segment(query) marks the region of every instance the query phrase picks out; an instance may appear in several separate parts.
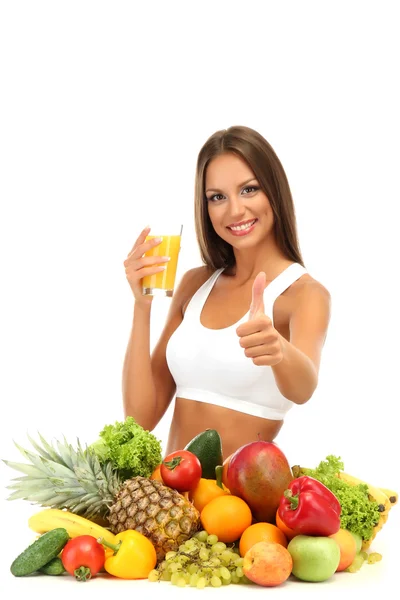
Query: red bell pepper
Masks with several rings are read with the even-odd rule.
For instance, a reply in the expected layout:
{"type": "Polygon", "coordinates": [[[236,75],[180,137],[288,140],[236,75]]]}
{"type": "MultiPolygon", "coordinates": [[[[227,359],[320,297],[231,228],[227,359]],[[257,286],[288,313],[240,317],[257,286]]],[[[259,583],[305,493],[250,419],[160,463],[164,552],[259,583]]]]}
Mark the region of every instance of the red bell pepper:
{"type": "Polygon", "coordinates": [[[293,480],[285,491],[281,498],[278,509],[278,513],[283,523],[297,534],[320,536],[330,536],[337,532],[340,528],[340,521],[341,507],[339,502],[335,495],[323,484],[314,478],[307,476],[302,476],[293,480]]]}

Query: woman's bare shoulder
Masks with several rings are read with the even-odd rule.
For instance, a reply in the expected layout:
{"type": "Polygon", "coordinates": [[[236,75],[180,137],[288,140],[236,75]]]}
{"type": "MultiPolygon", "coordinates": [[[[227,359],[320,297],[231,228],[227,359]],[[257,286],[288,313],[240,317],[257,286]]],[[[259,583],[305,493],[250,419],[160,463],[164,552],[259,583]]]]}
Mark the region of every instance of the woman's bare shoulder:
{"type": "Polygon", "coordinates": [[[290,286],[290,294],[294,302],[294,306],[296,307],[305,303],[314,303],[325,304],[326,306],[330,306],[331,300],[331,295],[328,289],[321,282],[314,278],[308,273],[306,273],[290,286]]]}
{"type": "Polygon", "coordinates": [[[313,277],[309,273],[305,273],[296,281],[292,284],[291,289],[297,293],[303,293],[308,291],[306,290],[319,290],[323,294],[329,294],[328,289],[319,281],[313,277]]]}

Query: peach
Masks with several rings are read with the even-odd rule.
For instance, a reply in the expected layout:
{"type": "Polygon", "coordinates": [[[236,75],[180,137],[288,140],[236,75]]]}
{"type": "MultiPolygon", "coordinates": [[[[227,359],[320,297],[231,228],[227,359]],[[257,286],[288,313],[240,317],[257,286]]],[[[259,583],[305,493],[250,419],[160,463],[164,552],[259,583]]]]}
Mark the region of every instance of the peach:
{"type": "Polygon", "coordinates": [[[246,553],[243,559],[243,571],[247,578],[257,584],[263,586],[271,587],[280,585],[287,580],[291,573],[293,564],[292,557],[286,548],[280,544],[261,541],[253,545],[246,553]]]}
{"type": "Polygon", "coordinates": [[[350,531],[343,529],[339,529],[337,533],[333,534],[329,537],[333,539],[338,543],[340,550],[340,561],[336,571],[340,572],[345,570],[353,561],[356,555],[357,551],[357,543],[354,537],[350,531]]]}

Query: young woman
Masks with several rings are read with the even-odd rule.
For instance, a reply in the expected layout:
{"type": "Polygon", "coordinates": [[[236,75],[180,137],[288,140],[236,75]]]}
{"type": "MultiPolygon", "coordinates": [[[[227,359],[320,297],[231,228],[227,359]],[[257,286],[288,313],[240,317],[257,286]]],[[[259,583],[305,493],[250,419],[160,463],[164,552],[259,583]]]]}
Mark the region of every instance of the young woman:
{"type": "Polygon", "coordinates": [[[200,151],[197,163],[195,194],[195,221],[197,238],[204,265],[185,272],[174,294],[165,326],[151,356],[149,344],[152,296],[142,296],[141,281],[143,277],[160,271],[160,258],[142,256],[158,242],[145,240],[149,230],[142,231],[124,263],[127,278],[135,299],[132,331],[126,352],[123,371],[123,395],[125,415],[132,415],[145,429],[154,430],[176,394],[176,399],[166,453],[183,448],[196,435],[207,428],[216,429],[220,434],[225,458],[245,443],[259,439],[272,441],[281,429],[286,412],[295,404],[303,404],[311,398],[317,386],[321,356],[330,318],[330,295],[327,289],[306,272],[298,245],[294,206],[288,182],[283,167],[271,146],[259,133],[247,127],[236,126],[212,134],[200,151]]]}

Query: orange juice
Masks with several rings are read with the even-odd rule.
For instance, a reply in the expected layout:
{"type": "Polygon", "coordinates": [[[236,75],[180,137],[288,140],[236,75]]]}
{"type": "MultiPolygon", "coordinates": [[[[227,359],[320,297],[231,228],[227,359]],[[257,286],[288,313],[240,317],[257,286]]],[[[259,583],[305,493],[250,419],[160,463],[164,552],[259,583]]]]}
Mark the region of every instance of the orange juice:
{"type": "Polygon", "coordinates": [[[162,235],[158,236],[152,235],[146,236],[146,241],[158,237],[162,237],[162,242],[157,246],[146,252],[145,256],[170,256],[170,261],[166,263],[161,263],[156,266],[166,266],[165,270],[150,276],[144,277],[142,281],[143,294],[153,294],[154,290],[158,290],[163,291],[164,295],[172,296],[174,287],[179,253],[181,241],[181,235],[162,235]]]}

